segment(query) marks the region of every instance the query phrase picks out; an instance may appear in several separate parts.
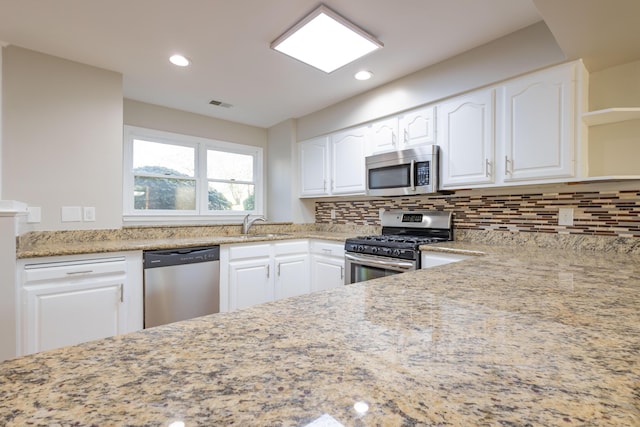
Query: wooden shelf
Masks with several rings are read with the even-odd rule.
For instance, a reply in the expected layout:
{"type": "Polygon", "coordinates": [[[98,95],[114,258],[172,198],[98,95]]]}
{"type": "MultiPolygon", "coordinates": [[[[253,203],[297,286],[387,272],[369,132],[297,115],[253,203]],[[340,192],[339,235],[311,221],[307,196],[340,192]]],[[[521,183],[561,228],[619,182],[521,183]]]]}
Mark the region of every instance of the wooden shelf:
{"type": "Polygon", "coordinates": [[[583,119],[587,125],[592,126],[607,124],[632,120],[640,120],[640,107],[636,107],[634,108],[611,108],[589,112],[583,114],[583,119]]]}

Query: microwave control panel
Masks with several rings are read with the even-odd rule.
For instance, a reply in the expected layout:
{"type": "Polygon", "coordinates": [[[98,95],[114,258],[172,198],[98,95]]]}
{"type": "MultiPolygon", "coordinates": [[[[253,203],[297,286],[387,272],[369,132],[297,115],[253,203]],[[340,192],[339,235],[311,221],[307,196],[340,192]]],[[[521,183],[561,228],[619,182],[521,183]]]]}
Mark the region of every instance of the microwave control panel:
{"type": "Polygon", "coordinates": [[[425,161],[423,162],[417,162],[415,165],[416,170],[415,171],[416,186],[424,186],[429,185],[430,169],[430,161],[425,161]]]}

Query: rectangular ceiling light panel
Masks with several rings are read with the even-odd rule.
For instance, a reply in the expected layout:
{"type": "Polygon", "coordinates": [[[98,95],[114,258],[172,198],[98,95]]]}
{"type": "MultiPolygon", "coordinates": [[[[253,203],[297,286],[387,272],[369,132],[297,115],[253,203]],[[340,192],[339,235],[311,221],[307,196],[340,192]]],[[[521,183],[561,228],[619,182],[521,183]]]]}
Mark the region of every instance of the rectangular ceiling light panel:
{"type": "Polygon", "coordinates": [[[364,31],[323,5],[322,5],[282,35],[271,44],[271,48],[299,60],[323,71],[329,73],[383,46],[383,44],[364,31]]]}

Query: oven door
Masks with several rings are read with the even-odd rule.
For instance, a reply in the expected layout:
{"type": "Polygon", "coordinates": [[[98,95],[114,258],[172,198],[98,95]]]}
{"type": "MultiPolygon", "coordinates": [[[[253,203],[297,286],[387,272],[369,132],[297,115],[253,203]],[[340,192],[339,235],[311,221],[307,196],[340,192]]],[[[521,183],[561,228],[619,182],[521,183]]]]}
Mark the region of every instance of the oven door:
{"type": "Polygon", "coordinates": [[[347,252],[345,255],[345,283],[346,285],[373,279],[392,275],[416,269],[417,265],[416,261],[382,257],[370,255],[347,252]]]}

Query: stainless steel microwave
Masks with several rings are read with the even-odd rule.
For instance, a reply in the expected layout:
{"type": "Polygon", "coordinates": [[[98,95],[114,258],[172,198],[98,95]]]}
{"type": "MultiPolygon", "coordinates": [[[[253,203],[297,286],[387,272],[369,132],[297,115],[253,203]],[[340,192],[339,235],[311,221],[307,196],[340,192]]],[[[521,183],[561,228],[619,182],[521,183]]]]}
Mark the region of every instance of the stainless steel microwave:
{"type": "Polygon", "coordinates": [[[367,194],[375,196],[392,196],[413,195],[434,193],[438,191],[439,157],[439,148],[436,144],[404,150],[379,154],[366,157],[366,176],[367,194]]]}

